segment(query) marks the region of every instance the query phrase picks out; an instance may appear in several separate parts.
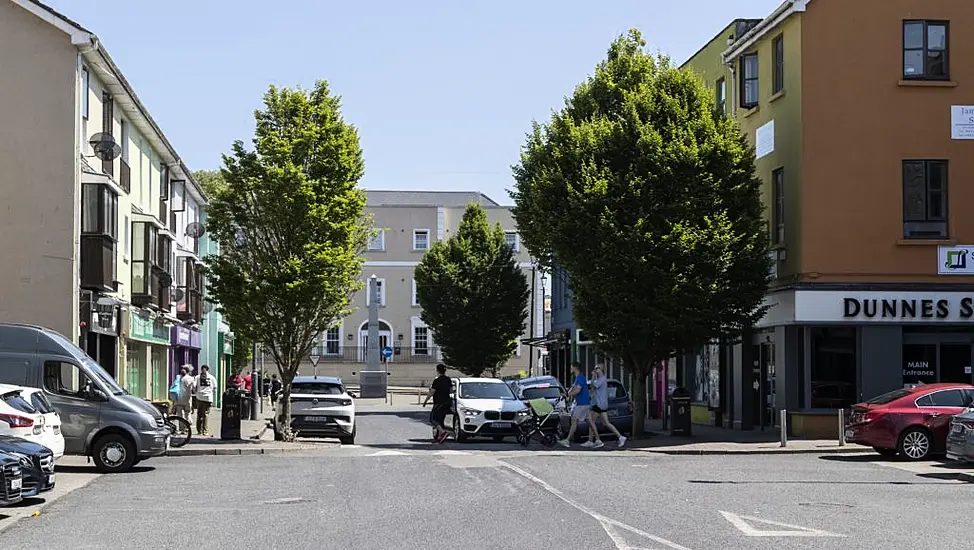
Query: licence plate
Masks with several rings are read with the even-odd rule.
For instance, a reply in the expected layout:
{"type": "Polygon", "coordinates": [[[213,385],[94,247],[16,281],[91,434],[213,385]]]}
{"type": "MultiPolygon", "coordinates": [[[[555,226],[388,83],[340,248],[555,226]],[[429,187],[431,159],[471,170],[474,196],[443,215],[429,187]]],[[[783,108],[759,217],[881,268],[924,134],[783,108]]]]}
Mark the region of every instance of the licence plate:
{"type": "Polygon", "coordinates": [[[304,421],[311,423],[327,423],[331,421],[330,417],[320,416],[306,416],[304,421]]]}
{"type": "Polygon", "coordinates": [[[512,427],[512,423],[508,422],[494,422],[492,425],[493,428],[506,429],[510,428],[512,427]]]}
{"type": "Polygon", "coordinates": [[[56,474],[51,474],[47,476],[47,484],[49,485],[53,485],[55,484],[56,474]]]}
{"type": "Polygon", "coordinates": [[[15,480],[11,480],[11,490],[18,490],[22,488],[22,479],[13,479],[15,480]]]}

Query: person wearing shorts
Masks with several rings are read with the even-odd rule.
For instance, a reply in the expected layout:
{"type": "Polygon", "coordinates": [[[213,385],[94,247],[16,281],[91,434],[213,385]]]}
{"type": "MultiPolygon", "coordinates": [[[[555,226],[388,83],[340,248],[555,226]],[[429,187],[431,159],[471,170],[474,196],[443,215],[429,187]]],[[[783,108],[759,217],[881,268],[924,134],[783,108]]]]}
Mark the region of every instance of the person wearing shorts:
{"type": "Polygon", "coordinates": [[[573,438],[579,422],[585,419],[589,416],[591,402],[587,382],[585,376],[581,371],[581,365],[577,362],[573,362],[571,366],[571,372],[575,379],[573,386],[568,392],[568,398],[574,397],[575,403],[572,412],[569,431],[566,438],[557,442],[564,447],[570,447],[573,438]]]}
{"type": "Polygon", "coordinates": [[[623,447],[627,440],[610,421],[608,415],[608,381],[601,365],[593,371],[593,386],[595,393],[594,403],[591,408],[589,420],[590,434],[590,441],[582,446],[598,448],[605,446],[601,440],[596,427],[596,421],[600,420],[602,425],[618,437],[618,447],[623,447]],[[594,442],[592,439],[594,434],[594,442]]]}
{"type": "Polygon", "coordinates": [[[447,367],[443,364],[437,364],[436,369],[438,375],[431,384],[431,388],[423,405],[425,407],[432,397],[434,407],[431,412],[431,420],[435,425],[437,432],[435,438],[436,443],[443,443],[451,432],[445,426],[445,417],[449,414],[451,401],[450,396],[453,386],[452,380],[446,374],[447,367]]]}

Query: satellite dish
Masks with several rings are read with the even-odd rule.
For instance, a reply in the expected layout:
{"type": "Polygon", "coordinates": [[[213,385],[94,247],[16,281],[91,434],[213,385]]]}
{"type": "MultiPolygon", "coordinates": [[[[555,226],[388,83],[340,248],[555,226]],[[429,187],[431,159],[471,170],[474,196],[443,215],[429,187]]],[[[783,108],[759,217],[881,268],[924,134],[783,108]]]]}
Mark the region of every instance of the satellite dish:
{"type": "Polygon", "coordinates": [[[199,222],[193,222],[188,224],[185,231],[185,235],[191,238],[197,238],[201,237],[205,234],[206,230],[204,225],[199,222]]]}
{"type": "Polygon", "coordinates": [[[214,307],[213,304],[207,301],[208,302],[204,302],[202,310],[204,314],[208,314],[212,311],[214,307]]]}
{"type": "Polygon", "coordinates": [[[173,280],[171,275],[164,272],[159,275],[159,283],[162,288],[168,288],[172,286],[173,280]]]}
{"type": "Polygon", "coordinates": [[[182,301],[185,297],[185,293],[181,288],[176,288],[171,290],[171,297],[172,301],[178,302],[182,301]]]}
{"type": "Polygon", "coordinates": [[[116,142],[111,134],[102,132],[92,136],[89,143],[93,150],[94,156],[104,161],[112,161],[120,156],[122,151],[121,146],[116,142]]]}

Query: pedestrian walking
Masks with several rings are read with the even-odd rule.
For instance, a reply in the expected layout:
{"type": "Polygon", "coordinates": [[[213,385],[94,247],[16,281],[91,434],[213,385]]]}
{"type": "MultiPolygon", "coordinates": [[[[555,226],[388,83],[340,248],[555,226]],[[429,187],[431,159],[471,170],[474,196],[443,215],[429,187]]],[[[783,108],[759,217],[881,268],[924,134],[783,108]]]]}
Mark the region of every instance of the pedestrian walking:
{"type": "Polygon", "coordinates": [[[270,394],[271,404],[275,405],[282,391],[283,387],[281,381],[278,379],[277,374],[273,374],[271,378],[270,385],[270,394]]]}
{"type": "MultiPolygon", "coordinates": [[[[581,371],[581,365],[576,361],[571,364],[571,372],[575,379],[574,384],[568,392],[568,398],[574,397],[574,405],[571,416],[570,428],[566,438],[557,442],[564,447],[570,447],[578,424],[582,419],[588,419],[591,401],[587,381],[585,375],[581,371]]],[[[582,444],[589,447],[594,445],[591,439],[591,431],[592,427],[590,426],[589,444],[582,444]]]]}
{"type": "Polygon", "coordinates": [[[196,381],[188,367],[184,365],[180,370],[179,380],[179,395],[175,409],[175,414],[189,421],[192,413],[191,404],[191,399],[194,393],[196,381]]]}
{"type": "Polygon", "coordinates": [[[452,380],[446,374],[447,366],[439,363],[436,367],[437,376],[433,381],[423,405],[424,408],[432,398],[433,402],[433,408],[431,412],[431,419],[437,431],[435,438],[436,443],[443,443],[447,438],[451,432],[445,425],[445,419],[450,409],[450,397],[453,387],[452,380]]]}
{"type": "Polygon", "coordinates": [[[200,374],[196,379],[196,383],[197,407],[196,411],[197,417],[196,421],[197,431],[200,435],[208,435],[208,413],[213,402],[216,386],[216,380],[213,376],[209,374],[209,369],[207,365],[202,365],[200,374]]]}
{"type": "Polygon", "coordinates": [[[610,422],[608,415],[608,381],[601,364],[593,370],[593,380],[592,384],[595,391],[594,403],[591,408],[589,418],[589,423],[590,443],[594,434],[594,444],[588,445],[597,448],[603,447],[604,445],[600,438],[596,425],[596,421],[600,420],[603,426],[617,436],[618,440],[618,447],[623,447],[628,439],[610,422]]]}

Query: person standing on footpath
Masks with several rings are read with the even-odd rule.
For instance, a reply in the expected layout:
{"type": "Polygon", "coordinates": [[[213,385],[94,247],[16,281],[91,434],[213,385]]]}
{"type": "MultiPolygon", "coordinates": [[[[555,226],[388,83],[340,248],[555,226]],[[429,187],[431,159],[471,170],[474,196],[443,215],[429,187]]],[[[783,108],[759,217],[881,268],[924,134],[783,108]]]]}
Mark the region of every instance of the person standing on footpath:
{"type": "Polygon", "coordinates": [[[193,394],[195,390],[195,386],[196,380],[191,374],[190,368],[184,364],[180,371],[180,375],[178,379],[179,389],[179,397],[175,409],[176,414],[190,422],[192,411],[191,407],[193,394]]]}
{"type": "Polygon", "coordinates": [[[596,425],[596,421],[600,420],[602,425],[618,437],[618,447],[623,447],[627,440],[609,420],[608,411],[608,380],[600,364],[593,370],[593,387],[595,391],[595,399],[590,412],[589,419],[590,446],[597,448],[603,447],[604,445],[600,438],[596,425]],[[594,433],[594,444],[591,440],[594,433]]]}
{"type": "MultiPolygon", "coordinates": [[[[567,448],[571,446],[571,442],[573,438],[579,422],[584,419],[588,418],[591,401],[587,381],[585,376],[581,371],[581,365],[577,361],[572,363],[571,368],[571,372],[575,379],[574,384],[568,393],[568,398],[575,397],[575,403],[572,411],[570,428],[566,438],[557,442],[562,446],[567,448]]],[[[589,447],[593,446],[590,434],[590,439],[588,443],[583,445],[589,447]]]]}
{"type": "Polygon", "coordinates": [[[198,405],[196,422],[197,428],[197,432],[201,435],[208,435],[208,413],[213,402],[216,386],[216,380],[213,376],[209,374],[209,369],[207,365],[202,365],[200,374],[196,379],[196,392],[198,405]]]}

